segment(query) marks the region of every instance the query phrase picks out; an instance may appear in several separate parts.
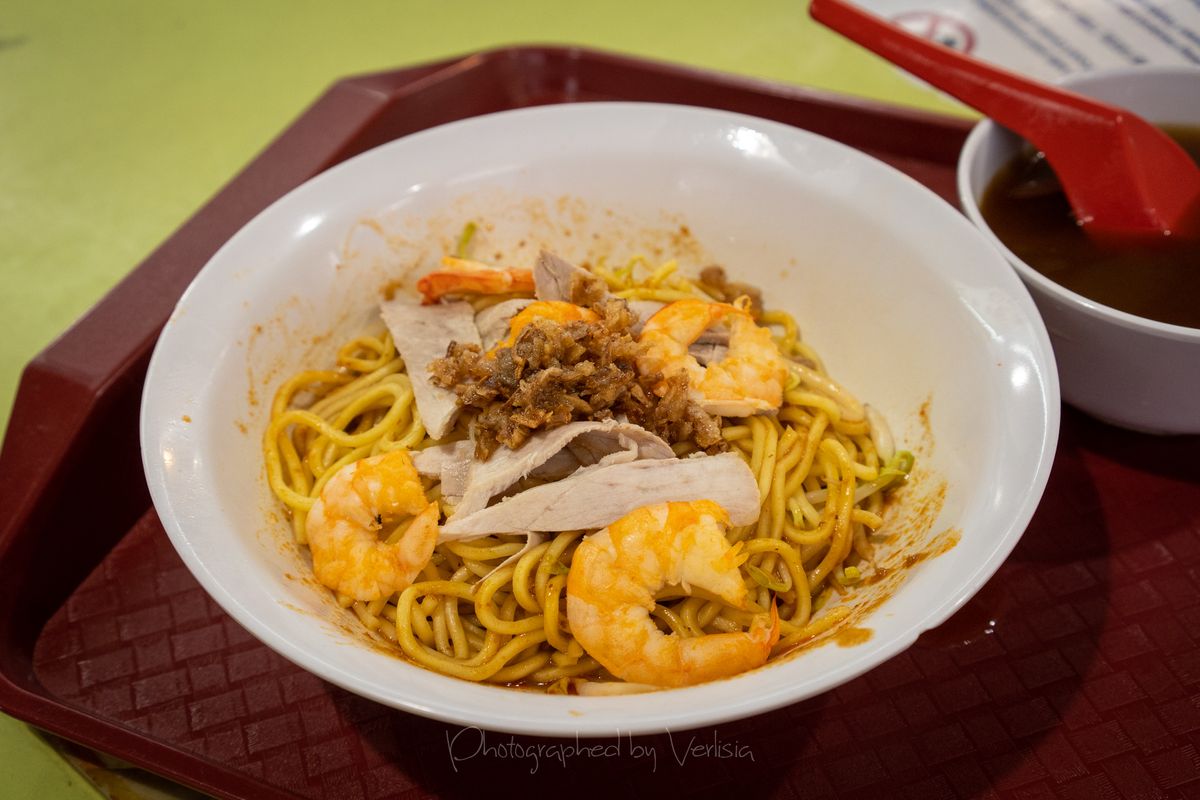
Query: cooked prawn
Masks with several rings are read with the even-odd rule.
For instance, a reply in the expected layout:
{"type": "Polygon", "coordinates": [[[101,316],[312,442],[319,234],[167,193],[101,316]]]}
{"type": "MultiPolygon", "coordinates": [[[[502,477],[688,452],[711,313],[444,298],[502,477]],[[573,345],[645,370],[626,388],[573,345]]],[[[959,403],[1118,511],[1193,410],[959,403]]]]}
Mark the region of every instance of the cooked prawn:
{"type": "Polygon", "coordinates": [[[729,545],[724,532],[729,520],[722,507],[711,501],[661,503],[637,509],[581,542],[574,553],[567,581],[567,607],[570,630],[584,649],[614,675],[626,681],[669,687],[687,686],[743,672],[764,664],[780,633],[776,612],[758,615],[747,632],[711,634],[689,638],[663,633],[649,617],[655,606],[655,593],[671,583],[707,590],[734,607],[747,608],[747,590],[739,569],[737,548],[729,545]]]}
{"type": "Polygon", "coordinates": [[[493,267],[480,262],[448,256],[444,256],[441,262],[447,269],[430,272],[418,280],[417,287],[423,296],[423,303],[427,305],[435,303],[442,297],[449,294],[501,294],[534,291],[533,271],[529,269],[493,267]]]}
{"type": "Polygon", "coordinates": [[[438,539],[439,505],[426,499],[418,474],[406,450],[397,450],[357,461],[342,468],[328,482],[308,513],[306,528],[316,577],[322,584],[342,594],[364,601],[385,598],[409,586],[428,562],[438,539]],[[407,529],[395,543],[381,542],[377,532],[400,515],[416,515],[407,529]]]}
{"type": "Polygon", "coordinates": [[[596,313],[586,308],[564,301],[535,301],[513,316],[509,324],[509,336],[492,347],[492,353],[501,348],[513,346],[522,331],[536,319],[545,319],[562,324],[579,321],[594,322],[598,320],[596,313]]]}
{"type": "Polygon", "coordinates": [[[692,299],[674,301],[657,312],[645,323],[640,338],[645,350],[638,360],[639,369],[645,374],[662,373],[666,378],[682,373],[687,375],[691,396],[704,410],[717,415],[741,417],[779,408],[782,404],[787,372],[786,362],[772,338],[770,331],[757,325],[748,310],[741,306],[692,299]],[[727,356],[702,367],[687,349],[710,327],[721,322],[730,324],[730,338],[727,356]]]}

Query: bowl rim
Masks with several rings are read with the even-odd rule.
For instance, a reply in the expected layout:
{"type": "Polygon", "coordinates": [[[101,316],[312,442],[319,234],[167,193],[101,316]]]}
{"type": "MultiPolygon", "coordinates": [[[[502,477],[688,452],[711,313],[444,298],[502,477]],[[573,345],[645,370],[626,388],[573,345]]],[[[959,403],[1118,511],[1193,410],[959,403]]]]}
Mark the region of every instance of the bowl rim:
{"type": "MultiPolygon", "coordinates": [[[[976,198],[976,188],[971,177],[972,168],[988,141],[1002,136],[1015,134],[992,120],[985,118],[972,127],[965,140],[956,165],[956,180],[959,202],[965,213],[990,243],[1001,251],[1010,265],[1018,272],[1024,281],[1034,286],[1044,294],[1095,319],[1114,324],[1122,328],[1166,339],[1200,344],[1200,328],[1163,322],[1136,315],[1096,301],[1065,287],[1042,274],[1014,253],[994,232],[983,216],[976,198]]],[[[1135,67],[1117,67],[1066,75],[1052,83],[1088,94],[1080,84],[1099,83],[1116,78],[1151,79],[1162,76],[1190,75],[1200,81],[1200,66],[1184,65],[1147,65],[1135,67]]]]}
{"type": "MultiPolygon", "coordinates": [[[[910,647],[923,632],[941,624],[973,597],[1008,557],[1029,524],[1045,490],[1056,451],[1060,421],[1060,392],[1057,372],[1047,330],[1025,285],[1007,269],[996,269],[993,278],[1000,284],[1008,283],[1015,303],[1024,309],[1040,391],[1031,402],[1030,420],[1038,425],[1040,436],[1029,445],[1036,467],[1014,486],[1020,501],[996,528],[997,541],[971,569],[963,573],[957,588],[930,605],[904,629],[884,640],[866,657],[851,659],[830,672],[824,686],[800,693],[787,686],[764,686],[760,695],[716,708],[686,701],[689,693],[700,699],[707,684],[671,691],[678,699],[669,713],[622,720],[614,729],[631,735],[697,728],[761,714],[827,691],[867,672],[910,647]]],[[[162,432],[154,427],[159,418],[152,411],[172,338],[169,325],[155,346],[144,387],[140,426],[143,460],[152,498],[168,535],[188,568],[215,601],[259,640],[300,667],[351,692],[389,706],[447,722],[498,731],[546,736],[609,737],[614,731],[612,719],[525,717],[511,717],[502,709],[470,708],[461,700],[378,693],[362,679],[270,628],[213,573],[189,538],[166,490],[167,480],[155,446],[162,432]]],[[[673,104],[614,102],[591,102],[515,109],[469,118],[388,142],[324,171],[279,199],[243,227],[216,252],[180,298],[173,320],[198,291],[210,264],[225,259],[261,218],[271,217],[303,195],[381,149],[410,146],[449,128],[491,124],[488,120],[519,115],[599,114],[618,107],[653,114],[688,114],[761,126],[789,136],[800,136],[849,153],[870,171],[889,175],[886,180],[903,184],[945,209],[944,224],[958,227],[966,238],[979,237],[978,229],[921,183],[877,159],[834,140],[783,123],[734,112],[673,104]]],[[[429,671],[405,661],[406,665],[452,682],[451,687],[475,687],[468,682],[429,671]]],[[[573,703],[593,701],[606,699],[570,697],[573,703]]],[[[513,697],[530,697],[531,704],[543,698],[513,692],[513,697]]],[[[998,267],[1005,262],[996,254],[998,267]]]]}

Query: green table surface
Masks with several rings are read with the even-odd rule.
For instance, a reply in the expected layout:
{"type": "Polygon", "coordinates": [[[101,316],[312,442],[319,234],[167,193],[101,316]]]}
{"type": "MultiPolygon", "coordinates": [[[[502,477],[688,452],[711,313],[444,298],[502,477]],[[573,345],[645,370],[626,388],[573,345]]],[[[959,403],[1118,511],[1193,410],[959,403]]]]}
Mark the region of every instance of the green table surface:
{"type": "MultiPolygon", "coordinates": [[[[608,0],[604,2],[444,0],[334,2],[309,0],[182,2],[178,0],[113,0],[106,2],[16,0],[0,16],[0,331],[0,430],[6,426],[22,367],[147,255],[335,80],[346,75],[388,69],[501,45],[543,43],[582,45],[825,89],[962,115],[970,113],[810,21],[804,0],[749,0],[737,3],[702,0],[608,0]]],[[[91,787],[24,725],[0,716],[0,782],[6,797],[95,797],[91,787]]]]}

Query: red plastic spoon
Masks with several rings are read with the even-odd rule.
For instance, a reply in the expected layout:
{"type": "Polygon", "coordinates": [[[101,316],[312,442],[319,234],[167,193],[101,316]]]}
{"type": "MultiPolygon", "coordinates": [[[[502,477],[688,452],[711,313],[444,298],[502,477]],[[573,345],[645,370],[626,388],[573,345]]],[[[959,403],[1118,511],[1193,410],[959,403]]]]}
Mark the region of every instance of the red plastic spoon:
{"type": "Polygon", "coordinates": [[[842,0],[811,0],[810,12],[813,18],[962,101],[1026,138],[1042,151],[1060,179],[1078,221],[1093,235],[1194,235],[1200,233],[1200,170],[1184,150],[1163,132],[1131,112],[1061,89],[1050,87],[978,61],[939,44],[917,37],[842,0]]]}

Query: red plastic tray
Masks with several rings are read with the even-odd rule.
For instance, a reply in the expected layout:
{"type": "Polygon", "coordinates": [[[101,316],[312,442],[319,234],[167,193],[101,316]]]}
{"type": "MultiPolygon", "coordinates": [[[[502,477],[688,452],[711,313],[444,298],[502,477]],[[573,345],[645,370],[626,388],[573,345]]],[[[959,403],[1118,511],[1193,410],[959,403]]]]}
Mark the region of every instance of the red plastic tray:
{"type": "Polygon", "coordinates": [[[1017,550],[983,591],[950,620],[878,670],[825,695],[753,719],[675,735],[574,743],[465,730],[405,714],[356,697],[301,671],[254,640],[208,598],[175,555],[148,501],[138,453],[137,416],[141,385],[154,340],[183,288],[223,241],[272,200],[332,164],[392,138],[454,119],[531,104],[607,99],[653,100],[724,108],[772,118],[836,138],[890,162],[953,201],[953,171],[966,123],[798,89],[571,48],[513,48],[339,82],[95,308],[25,370],[0,462],[0,708],[43,728],[216,795],[252,798],[384,798],[495,794],[524,785],[591,795],[656,797],[696,794],[795,797],[994,797],[1017,798],[1200,797],[1200,440],[1148,438],[1112,429],[1066,410],[1054,469],[1044,501],[1017,550]]]}

